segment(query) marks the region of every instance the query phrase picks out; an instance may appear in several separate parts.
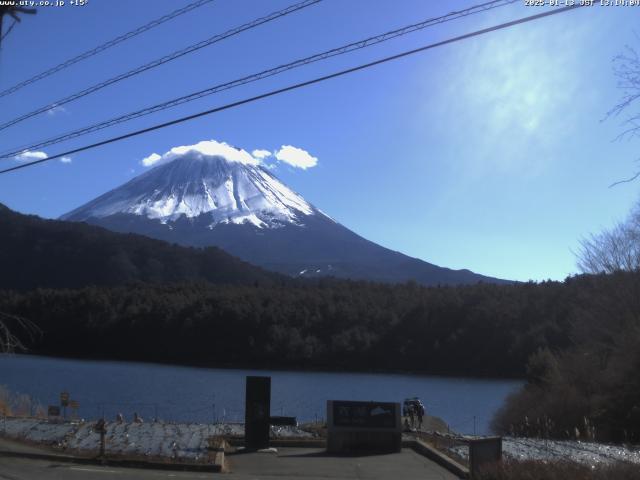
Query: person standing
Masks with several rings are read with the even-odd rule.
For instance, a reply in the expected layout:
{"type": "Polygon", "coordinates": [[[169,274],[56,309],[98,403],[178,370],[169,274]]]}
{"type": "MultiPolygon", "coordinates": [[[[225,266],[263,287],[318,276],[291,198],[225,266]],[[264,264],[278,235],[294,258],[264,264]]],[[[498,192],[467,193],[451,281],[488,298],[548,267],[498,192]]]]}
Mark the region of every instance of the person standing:
{"type": "Polygon", "coordinates": [[[416,406],[416,412],[418,423],[418,430],[422,429],[423,419],[423,418],[425,414],[425,410],[424,406],[421,401],[419,401],[416,406]]]}
{"type": "Polygon", "coordinates": [[[410,404],[408,408],[409,422],[412,429],[416,428],[415,427],[415,415],[416,411],[415,410],[415,406],[412,404],[410,404]]]}

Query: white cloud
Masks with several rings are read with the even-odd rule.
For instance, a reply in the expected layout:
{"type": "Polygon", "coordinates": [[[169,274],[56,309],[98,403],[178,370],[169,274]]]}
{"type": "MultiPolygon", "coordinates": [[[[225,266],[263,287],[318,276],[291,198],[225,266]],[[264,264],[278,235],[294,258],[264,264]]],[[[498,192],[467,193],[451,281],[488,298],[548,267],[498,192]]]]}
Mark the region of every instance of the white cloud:
{"type": "Polygon", "coordinates": [[[57,105],[54,104],[47,112],[48,115],[52,116],[58,113],[66,113],[67,109],[65,107],[57,105]]]}
{"type": "Polygon", "coordinates": [[[275,157],[280,161],[288,164],[294,167],[303,169],[305,170],[316,166],[318,162],[318,158],[314,157],[304,150],[290,145],[284,145],[275,153],[275,157]]]}
{"type": "Polygon", "coordinates": [[[159,161],[162,160],[162,156],[156,153],[152,153],[152,154],[142,159],[141,164],[148,167],[153,165],[159,161]]]}
{"type": "Polygon", "coordinates": [[[173,147],[170,151],[163,155],[163,159],[172,159],[190,153],[204,157],[208,157],[219,156],[223,157],[228,161],[236,162],[246,164],[258,165],[260,162],[252,156],[246,151],[242,149],[234,147],[224,142],[218,142],[213,139],[208,141],[202,141],[194,145],[189,146],[173,147]]]}
{"type": "Polygon", "coordinates": [[[257,159],[262,160],[273,155],[269,150],[259,149],[257,149],[252,151],[252,156],[257,159]]]}
{"type": "Polygon", "coordinates": [[[48,158],[48,156],[45,152],[41,151],[25,151],[13,157],[15,160],[28,162],[29,161],[40,160],[48,158]]]}
{"type": "Polygon", "coordinates": [[[232,146],[224,142],[219,142],[215,140],[206,140],[193,145],[175,147],[170,150],[161,156],[155,153],[150,155],[141,161],[142,165],[147,166],[155,165],[161,162],[165,163],[187,155],[191,155],[202,158],[219,156],[224,158],[228,161],[254,165],[261,165],[260,159],[255,158],[247,151],[232,146]]]}
{"type": "Polygon", "coordinates": [[[228,161],[252,165],[259,165],[271,169],[275,168],[276,162],[267,163],[266,159],[273,157],[296,168],[307,169],[317,165],[318,159],[312,156],[305,150],[289,145],[283,145],[276,153],[263,149],[257,149],[250,152],[230,145],[224,142],[219,142],[215,140],[206,140],[193,145],[175,147],[163,154],[153,153],[141,160],[141,164],[146,167],[154,166],[172,161],[185,156],[203,158],[219,156],[224,158],[228,161]]]}
{"type": "Polygon", "coordinates": [[[60,158],[60,162],[67,164],[68,164],[72,162],[72,158],[70,157],[62,156],[64,157],[60,158]]]}

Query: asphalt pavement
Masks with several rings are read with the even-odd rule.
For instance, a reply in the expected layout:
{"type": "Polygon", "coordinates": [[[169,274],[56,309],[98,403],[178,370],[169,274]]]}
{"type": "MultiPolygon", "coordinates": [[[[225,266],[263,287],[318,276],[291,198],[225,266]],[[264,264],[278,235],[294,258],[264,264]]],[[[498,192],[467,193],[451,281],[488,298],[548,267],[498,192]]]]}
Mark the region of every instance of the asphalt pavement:
{"type": "Polygon", "coordinates": [[[404,480],[452,480],[458,478],[451,473],[410,449],[404,449],[401,453],[382,455],[358,456],[330,456],[320,449],[282,448],[276,453],[248,453],[227,455],[228,473],[186,472],[114,467],[110,466],[84,465],[62,462],[11,457],[0,457],[0,480],[79,480],[90,479],[113,480],[135,480],[168,479],[185,480],[211,478],[217,476],[231,480],[253,480],[283,478],[294,480],[361,479],[375,480],[400,478],[404,480]]]}
{"type": "Polygon", "coordinates": [[[234,473],[230,477],[241,479],[268,479],[279,478],[312,480],[329,479],[355,479],[386,480],[390,479],[417,480],[452,480],[458,477],[421,455],[410,449],[403,449],[400,453],[377,455],[355,456],[335,456],[328,454],[322,449],[280,448],[277,454],[264,453],[232,454],[226,456],[227,467],[234,473]]]}
{"type": "Polygon", "coordinates": [[[186,480],[212,478],[212,476],[221,474],[194,472],[181,472],[153,470],[91,465],[82,465],[64,462],[59,462],[10,457],[0,457],[0,480],[90,480],[94,479],[107,480],[153,480],[165,479],[186,480]]]}

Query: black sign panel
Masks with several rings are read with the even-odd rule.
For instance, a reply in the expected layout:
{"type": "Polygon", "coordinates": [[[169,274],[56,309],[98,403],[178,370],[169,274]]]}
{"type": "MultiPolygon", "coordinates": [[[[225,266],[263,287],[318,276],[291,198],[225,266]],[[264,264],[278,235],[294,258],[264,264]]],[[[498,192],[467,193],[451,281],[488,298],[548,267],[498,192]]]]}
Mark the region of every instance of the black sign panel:
{"type": "Polygon", "coordinates": [[[268,448],[269,444],[270,422],[271,377],[246,376],[245,424],[245,445],[247,448],[256,449],[268,448]]]}
{"type": "Polygon", "coordinates": [[[60,407],[58,406],[48,406],[48,416],[52,417],[56,417],[60,416],[60,407]]]}
{"type": "Polygon", "coordinates": [[[396,412],[397,404],[393,403],[379,402],[336,401],[333,401],[333,425],[339,427],[376,428],[388,428],[392,429],[396,428],[396,412]]]}
{"type": "Polygon", "coordinates": [[[270,424],[274,426],[297,426],[297,419],[296,417],[284,416],[271,416],[270,419],[270,424]]]}

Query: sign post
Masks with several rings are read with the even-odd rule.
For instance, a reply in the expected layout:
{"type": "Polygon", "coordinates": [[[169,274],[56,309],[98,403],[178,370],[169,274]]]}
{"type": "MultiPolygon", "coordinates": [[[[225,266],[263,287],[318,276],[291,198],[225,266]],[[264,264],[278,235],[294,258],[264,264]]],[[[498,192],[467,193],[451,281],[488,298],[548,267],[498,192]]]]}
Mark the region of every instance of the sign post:
{"type": "Polygon", "coordinates": [[[70,400],[68,405],[71,409],[71,418],[75,420],[78,416],[78,412],[80,405],[78,401],[74,400],[70,400]]]}
{"type": "Polygon", "coordinates": [[[63,418],[66,419],[66,409],[69,404],[70,395],[69,392],[64,391],[60,393],[60,404],[63,409],[63,418]]]}
{"type": "Polygon", "coordinates": [[[246,381],[245,416],[245,447],[249,449],[261,449],[268,448],[269,444],[270,422],[271,377],[247,376],[246,381]]]}
{"type": "Polygon", "coordinates": [[[105,459],[105,445],[106,423],[103,417],[96,422],[95,431],[100,434],[100,444],[99,457],[104,464],[105,459]]]}

